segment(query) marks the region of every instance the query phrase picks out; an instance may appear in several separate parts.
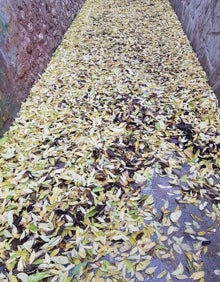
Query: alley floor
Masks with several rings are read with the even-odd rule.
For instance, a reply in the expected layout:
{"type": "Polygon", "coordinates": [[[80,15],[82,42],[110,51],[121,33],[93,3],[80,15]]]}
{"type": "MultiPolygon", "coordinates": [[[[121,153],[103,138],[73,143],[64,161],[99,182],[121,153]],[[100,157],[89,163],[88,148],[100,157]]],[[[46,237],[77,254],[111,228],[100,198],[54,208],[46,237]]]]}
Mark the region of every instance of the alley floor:
{"type": "Polygon", "coordinates": [[[220,281],[220,180],[220,116],[216,97],[207,83],[207,78],[194,53],[168,0],[88,0],[70,27],[43,74],[35,85],[13,124],[0,141],[0,281],[25,282],[51,281],[56,282],[87,281],[201,281],[220,281]]]}

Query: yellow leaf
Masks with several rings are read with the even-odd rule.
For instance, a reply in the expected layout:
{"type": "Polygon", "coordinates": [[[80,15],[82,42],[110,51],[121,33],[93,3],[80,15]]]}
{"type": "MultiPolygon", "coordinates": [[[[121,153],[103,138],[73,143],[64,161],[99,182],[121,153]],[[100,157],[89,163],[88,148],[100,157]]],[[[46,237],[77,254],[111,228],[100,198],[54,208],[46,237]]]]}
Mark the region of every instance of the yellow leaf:
{"type": "Polygon", "coordinates": [[[167,271],[166,270],[162,271],[161,273],[159,273],[157,277],[158,279],[164,277],[167,273],[167,271]]]}
{"type": "Polygon", "coordinates": [[[141,271],[145,270],[148,265],[149,265],[151,261],[149,260],[146,260],[142,261],[139,263],[138,264],[136,267],[136,271],[141,271]]]}
{"type": "Polygon", "coordinates": [[[13,275],[9,275],[8,277],[10,282],[18,282],[17,278],[13,275]]]}
{"type": "Polygon", "coordinates": [[[191,275],[190,279],[191,278],[194,280],[198,280],[204,277],[205,276],[205,272],[203,271],[197,271],[199,272],[195,272],[191,275]]]}

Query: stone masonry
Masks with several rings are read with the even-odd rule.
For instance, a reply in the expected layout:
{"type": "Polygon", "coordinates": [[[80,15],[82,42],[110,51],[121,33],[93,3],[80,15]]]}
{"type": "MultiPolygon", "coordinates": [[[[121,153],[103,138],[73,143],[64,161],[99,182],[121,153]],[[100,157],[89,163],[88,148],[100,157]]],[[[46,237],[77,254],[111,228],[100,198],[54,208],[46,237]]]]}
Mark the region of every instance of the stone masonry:
{"type": "Polygon", "coordinates": [[[219,101],[220,101],[220,0],[211,0],[207,1],[201,0],[170,0],[171,4],[179,18],[184,30],[188,37],[190,41],[192,46],[197,54],[199,60],[201,64],[205,70],[209,79],[209,82],[216,94],[219,101]]]}
{"type": "Polygon", "coordinates": [[[66,30],[69,26],[84,2],[84,0],[61,0],[57,1],[51,0],[0,0],[0,134],[10,125],[11,121],[19,109],[21,102],[25,100],[31,87],[45,67],[54,51],[60,42],[66,30]]]}

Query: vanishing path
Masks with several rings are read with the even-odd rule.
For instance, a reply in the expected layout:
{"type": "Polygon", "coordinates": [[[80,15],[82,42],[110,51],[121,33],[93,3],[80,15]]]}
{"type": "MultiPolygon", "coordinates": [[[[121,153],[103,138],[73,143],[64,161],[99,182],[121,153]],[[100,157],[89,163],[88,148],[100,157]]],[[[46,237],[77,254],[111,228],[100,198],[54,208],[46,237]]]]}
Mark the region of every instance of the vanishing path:
{"type": "Polygon", "coordinates": [[[43,75],[30,94],[13,125],[0,141],[0,281],[99,281],[220,281],[219,248],[219,212],[220,122],[217,101],[206,81],[206,77],[194,54],[168,1],[154,0],[88,0],[70,28],[43,75]]]}

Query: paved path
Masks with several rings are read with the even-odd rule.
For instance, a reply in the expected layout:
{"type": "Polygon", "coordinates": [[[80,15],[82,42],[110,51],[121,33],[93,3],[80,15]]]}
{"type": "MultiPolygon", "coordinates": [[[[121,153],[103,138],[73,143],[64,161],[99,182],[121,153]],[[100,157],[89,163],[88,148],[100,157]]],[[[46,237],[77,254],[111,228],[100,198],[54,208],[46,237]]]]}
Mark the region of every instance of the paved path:
{"type": "Polygon", "coordinates": [[[168,1],[146,0],[88,0],[68,31],[64,39],[38,83],[33,88],[13,125],[0,141],[0,255],[0,281],[193,281],[220,281],[219,244],[220,235],[219,226],[219,190],[219,170],[220,118],[216,99],[206,81],[206,77],[194,54],[168,1]]]}

